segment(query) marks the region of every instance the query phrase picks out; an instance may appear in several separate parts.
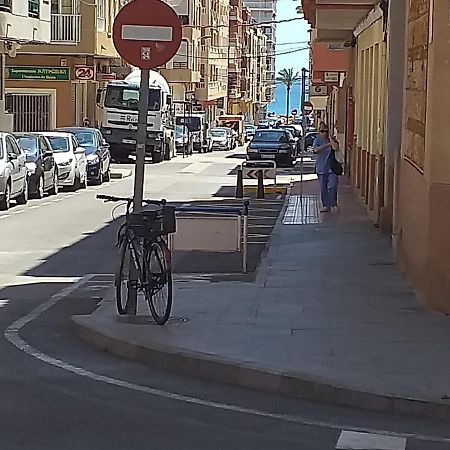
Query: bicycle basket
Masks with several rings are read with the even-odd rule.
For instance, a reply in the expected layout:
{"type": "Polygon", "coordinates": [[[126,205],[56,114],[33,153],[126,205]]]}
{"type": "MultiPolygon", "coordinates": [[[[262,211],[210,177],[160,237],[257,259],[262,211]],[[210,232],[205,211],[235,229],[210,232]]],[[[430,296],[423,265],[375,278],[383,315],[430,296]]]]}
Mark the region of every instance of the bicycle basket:
{"type": "Polygon", "coordinates": [[[135,237],[152,239],[158,236],[174,233],[176,229],[175,208],[170,206],[162,206],[164,207],[156,210],[152,209],[144,210],[140,213],[130,213],[127,222],[127,226],[132,230],[135,237]]]}

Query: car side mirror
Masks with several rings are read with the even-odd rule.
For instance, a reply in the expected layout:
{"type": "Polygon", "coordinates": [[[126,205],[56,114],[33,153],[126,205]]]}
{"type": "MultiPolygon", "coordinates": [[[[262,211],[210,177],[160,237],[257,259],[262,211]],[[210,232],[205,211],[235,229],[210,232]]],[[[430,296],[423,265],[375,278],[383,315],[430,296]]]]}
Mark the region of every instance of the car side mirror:
{"type": "Polygon", "coordinates": [[[14,153],[9,153],[8,156],[9,159],[12,160],[16,160],[18,157],[18,155],[14,153]]]}
{"type": "Polygon", "coordinates": [[[77,147],[75,150],[75,154],[81,154],[85,153],[85,149],[82,147],[77,147]]]}

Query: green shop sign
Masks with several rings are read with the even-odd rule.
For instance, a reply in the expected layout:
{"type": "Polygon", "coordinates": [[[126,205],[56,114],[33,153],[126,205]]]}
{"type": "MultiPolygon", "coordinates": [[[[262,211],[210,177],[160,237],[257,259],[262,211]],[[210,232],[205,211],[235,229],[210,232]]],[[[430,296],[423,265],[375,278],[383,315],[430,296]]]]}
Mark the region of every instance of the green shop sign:
{"type": "Polygon", "coordinates": [[[28,67],[10,66],[6,68],[6,78],[10,80],[35,80],[58,81],[70,81],[70,67],[28,67]]]}

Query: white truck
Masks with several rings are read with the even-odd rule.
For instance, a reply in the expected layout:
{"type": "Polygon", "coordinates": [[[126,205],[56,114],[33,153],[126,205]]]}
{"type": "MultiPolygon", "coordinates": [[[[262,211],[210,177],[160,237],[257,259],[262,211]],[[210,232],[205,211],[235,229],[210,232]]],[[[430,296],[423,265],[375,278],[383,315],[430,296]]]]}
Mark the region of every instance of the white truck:
{"type": "MultiPolygon", "coordinates": [[[[134,154],[136,150],[139,92],[141,74],[140,70],[135,70],[122,81],[113,81],[107,84],[106,89],[102,89],[97,92],[97,103],[101,110],[101,117],[100,128],[106,140],[109,144],[112,158],[119,161],[127,160],[130,155],[134,154]]],[[[172,112],[172,98],[168,83],[158,72],[150,71],[147,128],[146,155],[150,155],[155,163],[160,162],[164,159],[168,160],[175,155],[174,128],[174,120],[172,112]]]]}
{"type": "Polygon", "coordinates": [[[200,152],[206,152],[208,147],[207,142],[207,127],[206,120],[204,112],[194,112],[187,115],[180,114],[176,116],[176,125],[185,125],[188,129],[192,137],[193,143],[193,150],[200,152]]]}

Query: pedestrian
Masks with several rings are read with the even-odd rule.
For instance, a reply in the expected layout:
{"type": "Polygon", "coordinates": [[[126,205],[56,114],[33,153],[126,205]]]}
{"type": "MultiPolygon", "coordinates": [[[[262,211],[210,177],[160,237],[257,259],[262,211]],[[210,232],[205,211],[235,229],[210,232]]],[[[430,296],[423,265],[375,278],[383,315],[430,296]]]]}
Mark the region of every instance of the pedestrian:
{"type": "Polygon", "coordinates": [[[320,184],[322,207],[321,212],[329,212],[338,206],[337,202],[338,188],[338,176],[339,172],[335,167],[335,151],[339,150],[339,145],[336,139],[329,137],[329,128],[325,123],[321,123],[319,130],[319,134],[313,142],[313,150],[316,155],[315,171],[318,176],[320,184]]]}

